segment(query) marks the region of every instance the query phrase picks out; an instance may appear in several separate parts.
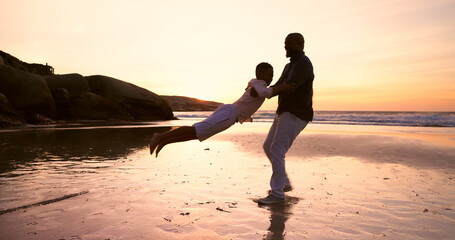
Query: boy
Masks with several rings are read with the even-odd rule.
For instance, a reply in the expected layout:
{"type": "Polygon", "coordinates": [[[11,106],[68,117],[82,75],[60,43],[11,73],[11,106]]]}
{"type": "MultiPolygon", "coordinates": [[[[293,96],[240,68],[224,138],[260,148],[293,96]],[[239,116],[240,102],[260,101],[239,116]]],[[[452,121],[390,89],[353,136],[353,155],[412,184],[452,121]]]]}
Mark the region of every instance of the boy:
{"type": "Polygon", "coordinates": [[[150,155],[156,150],[156,158],[162,148],[167,144],[172,143],[192,140],[197,139],[202,142],[212,136],[227,129],[237,122],[252,122],[251,115],[257,111],[266,98],[270,98],[280,93],[293,91],[294,86],[290,84],[283,84],[273,87],[266,87],[271,83],[273,76],[273,67],[269,64],[264,62],[257,65],[256,70],[256,79],[249,80],[245,93],[237,101],[232,104],[225,104],[219,107],[206,119],[191,126],[186,126],[180,127],[174,130],[163,133],[155,133],[152,138],[150,145],[150,155]]]}

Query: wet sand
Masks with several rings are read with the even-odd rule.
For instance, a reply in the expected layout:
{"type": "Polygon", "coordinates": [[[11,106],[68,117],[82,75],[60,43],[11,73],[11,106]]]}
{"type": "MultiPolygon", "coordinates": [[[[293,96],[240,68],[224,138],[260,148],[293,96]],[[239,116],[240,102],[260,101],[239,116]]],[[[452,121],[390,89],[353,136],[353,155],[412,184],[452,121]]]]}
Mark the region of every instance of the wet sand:
{"type": "Polygon", "coordinates": [[[258,206],[252,199],[265,196],[272,168],[261,150],[269,125],[261,122],[236,126],[202,143],[195,141],[165,146],[158,158],[150,156],[146,146],[153,131],[147,128],[139,129],[34,130],[25,132],[1,133],[3,150],[0,150],[2,161],[13,161],[10,165],[3,163],[0,178],[0,210],[12,209],[54,199],[58,201],[5,212],[0,215],[0,239],[455,239],[455,131],[449,128],[421,128],[327,125],[311,125],[300,134],[287,156],[286,165],[294,190],[288,194],[285,203],[271,206],[258,206]]]}

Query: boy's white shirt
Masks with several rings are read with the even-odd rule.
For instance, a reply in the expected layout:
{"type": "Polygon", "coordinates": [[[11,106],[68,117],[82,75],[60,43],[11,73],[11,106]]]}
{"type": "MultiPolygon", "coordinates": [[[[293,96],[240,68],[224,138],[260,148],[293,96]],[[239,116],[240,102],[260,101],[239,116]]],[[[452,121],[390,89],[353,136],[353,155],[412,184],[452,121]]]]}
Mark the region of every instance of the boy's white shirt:
{"type": "Polygon", "coordinates": [[[266,98],[270,98],[273,94],[273,88],[269,88],[264,80],[253,79],[250,80],[246,89],[244,93],[238,100],[233,103],[237,111],[237,116],[240,123],[252,121],[251,117],[261,106],[266,98]],[[253,97],[250,95],[250,91],[253,86],[258,94],[258,97],[253,97]]]}

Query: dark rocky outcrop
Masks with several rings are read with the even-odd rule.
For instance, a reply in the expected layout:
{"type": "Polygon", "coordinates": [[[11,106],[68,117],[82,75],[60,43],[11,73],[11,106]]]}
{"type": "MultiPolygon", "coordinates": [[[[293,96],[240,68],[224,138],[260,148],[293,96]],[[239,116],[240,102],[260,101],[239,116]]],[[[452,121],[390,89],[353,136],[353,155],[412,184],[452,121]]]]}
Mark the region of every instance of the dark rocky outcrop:
{"type": "Polygon", "coordinates": [[[0,65],[0,92],[6,96],[12,107],[26,117],[36,114],[41,114],[52,118],[56,115],[55,104],[52,95],[45,80],[42,76],[15,69],[6,65],[0,65]]]}
{"type": "Polygon", "coordinates": [[[77,73],[58,75],[54,75],[52,67],[46,65],[26,63],[0,50],[0,127],[17,126],[25,124],[51,124],[58,120],[70,121],[77,120],[120,120],[124,121],[163,120],[173,119],[173,113],[169,101],[150,91],[132,84],[113,78],[99,75],[84,77],[77,73]]]}
{"type": "Polygon", "coordinates": [[[166,98],[169,102],[173,111],[213,111],[221,105],[222,105],[222,103],[210,101],[199,100],[199,99],[180,96],[165,96],[163,95],[162,97],[166,98]]]}
{"type": "Polygon", "coordinates": [[[173,113],[171,107],[167,101],[158,95],[147,90],[126,82],[106,76],[95,75],[86,77],[92,92],[104,97],[108,100],[114,102],[121,104],[135,119],[142,120],[148,120],[169,119],[173,118],[173,113]]]}
{"type": "Polygon", "coordinates": [[[51,92],[53,92],[57,89],[59,89],[63,88],[67,90],[70,98],[72,98],[76,97],[82,93],[86,92],[90,92],[90,88],[87,81],[82,75],[75,73],[71,74],[55,75],[44,76],[44,77],[51,92]]]}
{"type": "Polygon", "coordinates": [[[68,114],[73,119],[79,119],[102,120],[112,120],[133,121],[138,119],[134,118],[132,114],[119,103],[108,99],[92,92],[85,92],[74,99],[71,103],[71,110],[68,114]]]}
{"type": "Polygon", "coordinates": [[[12,107],[7,98],[4,94],[0,93],[0,128],[2,128],[10,126],[20,126],[26,124],[26,122],[24,118],[12,107]]]}

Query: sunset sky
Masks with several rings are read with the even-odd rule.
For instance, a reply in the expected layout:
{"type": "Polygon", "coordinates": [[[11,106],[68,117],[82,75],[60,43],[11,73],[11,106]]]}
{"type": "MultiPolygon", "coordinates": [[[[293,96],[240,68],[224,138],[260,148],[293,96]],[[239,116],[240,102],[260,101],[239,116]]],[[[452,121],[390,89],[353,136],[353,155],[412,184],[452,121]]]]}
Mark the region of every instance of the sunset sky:
{"type": "MultiPolygon", "coordinates": [[[[47,63],[55,68],[55,73],[61,74],[77,72],[85,76],[97,74],[106,75],[138,85],[161,95],[179,95],[230,103],[242,95],[248,81],[254,77],[254,68],[259,62],[266,61],[273,65],[275,70],[274,81],[278,79],[284,66],[289,60],[285,58],[284,39],[289,32],[301,32],[306,40],[305,51],[313,63],[316,77],[314,83],[314,110],[441,111],[455,111],[455,0],[398,0],[374,1],[352,0],[322,1],[286,0],[278,1],[256,0],[242,1],[238,0],[222,1],[209,0],[175,1],[146,1],[80,0],[72,1],[50,0],[0,0],[0,49],[26,62],[47,63]]],[[[261,109],[275,109],[277,99],[269,99],[261,109]]]]}

